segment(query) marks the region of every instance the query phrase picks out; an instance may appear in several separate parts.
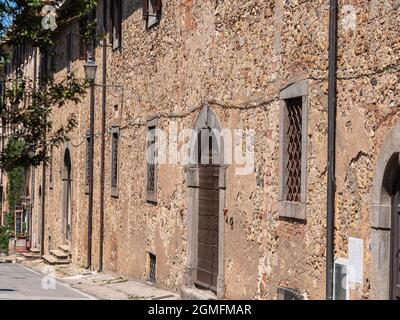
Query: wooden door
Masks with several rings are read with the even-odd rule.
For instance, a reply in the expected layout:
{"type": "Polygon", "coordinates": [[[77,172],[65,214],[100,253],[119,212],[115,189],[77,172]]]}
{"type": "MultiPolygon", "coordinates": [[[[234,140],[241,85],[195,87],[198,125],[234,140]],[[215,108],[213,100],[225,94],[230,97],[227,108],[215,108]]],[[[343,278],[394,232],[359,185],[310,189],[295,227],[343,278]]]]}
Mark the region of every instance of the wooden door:
{"type": "Polygon", "coordinates": [[[196,284],[202,287],[216,292],[217,288],[218,267],[219,237],[219,166],[215,165],[201,165],[199,169],[199,194],[198,239],[198,260],[196,284]]]}
{"type": "Polygon", "coordinates": [[[391,298],[396,300],[400,300],[400,182],[398,182],[395,191],[393,198],[392,220],[391,237],[391,298]]]}

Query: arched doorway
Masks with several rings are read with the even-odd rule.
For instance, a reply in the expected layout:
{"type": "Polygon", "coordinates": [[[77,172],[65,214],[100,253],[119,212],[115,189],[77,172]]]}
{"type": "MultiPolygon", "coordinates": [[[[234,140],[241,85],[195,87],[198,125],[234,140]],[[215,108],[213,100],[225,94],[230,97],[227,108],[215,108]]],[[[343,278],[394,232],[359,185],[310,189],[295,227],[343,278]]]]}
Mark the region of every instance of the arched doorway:
{"type": "Polygon", "coordinates": [[[70,151],[68,147],[64,151],[63,163],[62,178],[63,183],[62,210],[62,234],[64,235],[64,239],[65,243],[69,243],[71,239],[71,228],[72,214],[71,189],[72,175],[71,177],[72,168],[72,164],[70,151]]]}
{"type": "MultiPolygon", "coordinates": [[[[390,281],[391,285],[390,290],[390,299],[400,300],[400,175],[398,171],[395,176],[396,178],[393,185],[392,202],[391,240],[391,272],[390,270],[391,277],[390,281]]],[[[399,167],[396,168],[399,169],[399,167]]]]}
{"type": "Polygon", "coordinates": [[[225,181],[226,169],[223,159],[223,141],[221,137],[221,126],[215,113],[210,107],[206,106],[202,110],[197,119],[190,145],[190,160],[187,168],[188,204],[188,249],[187,284],[196,286],[202,289],[208,289],[215,292],[220,298],[224,295],[224,221],[223,212],[225,205],[225,181]]]}
{"type": "Polygon", "coordinates": [[[400,299],[400,124],[397,124],[388,134],[385,139],[378,156],[375,172],[372,194],[370,247],[371,251],[370,272],[371,292],[370,297],[373,299],[400,299]]]}

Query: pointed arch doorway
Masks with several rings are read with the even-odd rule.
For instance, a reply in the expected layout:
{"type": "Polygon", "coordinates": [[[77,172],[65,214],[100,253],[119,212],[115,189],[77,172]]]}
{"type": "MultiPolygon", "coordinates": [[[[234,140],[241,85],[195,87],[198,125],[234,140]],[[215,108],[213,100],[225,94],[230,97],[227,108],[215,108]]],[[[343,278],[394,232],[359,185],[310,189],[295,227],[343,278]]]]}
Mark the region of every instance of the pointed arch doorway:
{"type": "Polygon", "coordinates": [[[219,298],[223,298],[224,290],[224,216],[226,180],[226,167],[224,163],[224,146],[221,137],[221,126],[216,114],[210,107],[204,106],[198,117],[194,129],[190,145],[190,159],[187,168],[188,203],[188,246],[187,285],[210,290],[217,294],[219,298]]]}
{"type": "Polygon", "coordinates": [[[67,145],[64,152],[63,162],[62,177],[63,184],[62,191],[62,229],[63,239],[65,244],[69,244],[71,240],[71,233],[72,211],[72,163],[70,150],[67,145]]]}

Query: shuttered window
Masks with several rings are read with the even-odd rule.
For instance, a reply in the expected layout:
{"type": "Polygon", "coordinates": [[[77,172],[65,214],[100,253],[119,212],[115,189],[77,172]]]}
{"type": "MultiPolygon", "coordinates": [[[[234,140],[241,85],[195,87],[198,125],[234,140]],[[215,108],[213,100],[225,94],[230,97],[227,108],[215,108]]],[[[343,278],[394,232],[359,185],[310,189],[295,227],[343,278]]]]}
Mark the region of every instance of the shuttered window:
{"type": "Polygon", "coordinates": [[[111,0],[110,6],[111,10],[110,11],[111,15],[112,27],[112,44],[113,50],[115,50],[121,47],[122,35],[122,0],[111,0]]]}
{"type": "Polygon", "coordinates": [[[119,127],[115,126],[116,127],[112,127],[111,132],[112,136],[111,137],[112,141],[111,160],[111,195],[114,197],[118,197],[118,188],[119,182],[118,184],[119,176],[118,154],[119,152],[119,127]]]}
{"type": "Polygon", "coordinates": [[[162,10],[162,0],[142,0],[143,8],[143,18],[146,22],[146,28],[148,29],[156,25],[160,22],[161,18],[162,10]]]}
{"type": "Polygon", "coordinates": [[[84,35],[85,29],[85,25],[87,22],[87,17],[85,16],[79,20],[79,60],[87,60],[87,51],[86,40],[84,35]]]}
{"type": "Polygon", "coordinates": [[[147,131],[147,148],[146,157],[147,169],[146,180],[147,178],[146,185],[146,200],[149,202],[156,203],[157,201],[156,195],[157,189],[157,174],[156,151],[156,119],[148,122],[147,131]]]}
{"type": "Polygon", "coordinates": [[[70,32],[68,32],[66,36],[66,50],[67,68],[67,72],[69,72],[71,71],[72,55],[72,33],[70,32]]]}

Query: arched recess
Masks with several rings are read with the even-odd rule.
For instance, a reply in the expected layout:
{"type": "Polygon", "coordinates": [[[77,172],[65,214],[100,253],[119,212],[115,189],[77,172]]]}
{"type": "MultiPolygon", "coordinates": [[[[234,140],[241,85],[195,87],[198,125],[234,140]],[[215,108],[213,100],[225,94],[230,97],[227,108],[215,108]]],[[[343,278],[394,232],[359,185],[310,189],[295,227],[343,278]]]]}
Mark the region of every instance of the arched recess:
{"type": "Polygon", "coordinates": [[[393,203],[393,199],[396,193],[396,186],[400,180],[400,124],[397,124],[387,135],[379,152],[376,165],[373,184],[371,212],[370,221],[371,225],[370,242],[370,251],[371,255],[370,266],[370,295],[371,299],[382,299],[386,300],[390,298],[393,287],[393,271],[392,267],[393,261],[393,247],[392,237],[399,232],[398,228],[392,228],[392,219],[394,218],[393,203]]]}
{"type": "Polygon", "coordinates": [[[188,235],[188,253],[186,279],[186,285],[190,287],[196,286],[202,289],[208,289],[214,291],[219,298],[223,298],[224,292],[224,213],[226,189],[226,167],[224,163],[224,145],[221,136],[221,125],[215,112],[208,106],[204,106],[197,118],[190,143],[189,155],[190,159],[187,169],[188,205],[188,217],[187,221],[188,235]]]}
{"type": "Polygon", "coordinates": [[[71,240],[72,220],[72,160],[70,148],[69,144],[66,144],[62,160],[62,194],[62,211],[61,224],[63,239],[64,243],[68,244],[71,240]]]}

